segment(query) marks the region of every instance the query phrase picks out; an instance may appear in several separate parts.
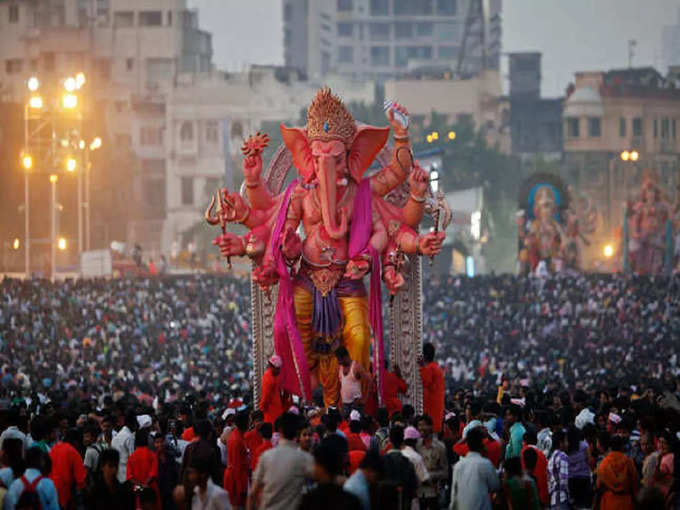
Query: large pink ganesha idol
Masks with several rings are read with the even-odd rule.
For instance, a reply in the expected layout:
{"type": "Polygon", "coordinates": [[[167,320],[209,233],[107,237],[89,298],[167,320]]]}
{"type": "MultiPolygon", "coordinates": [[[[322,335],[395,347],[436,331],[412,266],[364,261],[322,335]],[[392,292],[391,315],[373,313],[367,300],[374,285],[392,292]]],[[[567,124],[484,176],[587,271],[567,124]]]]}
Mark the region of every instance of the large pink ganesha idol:
{"type": "Polygon", "coordinates": [[[225,257],[247,255],[255,262],[254,278],[264,289],[278,282],[279,289],[274,328],[275,351],[282,359],[281,384],[284,389],[309,400],[314,385],[322,384],[325,406],[337,405],[339,397],[339,366],[334,352],[343,345],[353,359],[369,372],[369,345],[374,337],[373,365],[379,375],[383,366],[382,325],[380,302],[380,276],[393,295],[405,284],[399,261],[401,253],[434,256],[440,252],[444,236],[440,231],[419,235],[417,228],[423,217],[428,187],[428,174],[413,162],[409,140],[407,112],[396,103],[386,112],[395,140],[390,164],[368,178],[363,175],[389,139],[390,128],[357,124],[340,99],[325,88],[317,93],[308,110],[306,127],[301,128],[281,126],[283,141],[291,153],[298,176],[281,194],[272,196],[261,177],[262,164],[261,150],[268,140],[259,134],[244,143],[244,175],[248,204],[240,195],[222,190],[223,205],[220,213],[229,221],[240,221],[250,230],[244,237],[226,233],[214,240],[225,257]],[[408,179],[410,197],[402,209],[384,201],[384,196],[408,179]],[[370,298],[362,280],[370,272],[370,298]]]}

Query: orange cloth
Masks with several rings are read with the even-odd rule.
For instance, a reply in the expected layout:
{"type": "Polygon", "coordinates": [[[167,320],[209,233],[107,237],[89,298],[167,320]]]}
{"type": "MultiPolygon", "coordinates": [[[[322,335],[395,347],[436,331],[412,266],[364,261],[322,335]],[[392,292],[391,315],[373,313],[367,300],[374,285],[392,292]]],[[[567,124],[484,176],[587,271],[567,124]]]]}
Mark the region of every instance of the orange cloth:
{"type": "Polygon", "coordinates": [[[264,440],[255,427],[244,434],[244,440],[251,456],[252,457],[255,452],[264,440]]]}
{"type": "Polygon", "coordinates": [[[133,480],[142,485],[152,488],[156,494],[157,503],[159,509],[161,504],[160,495],[158,484],[158,456],[147,447],[137,447],[128,459],[126,475],[126,480],[133,480]]]}
{"type": "Polygon", "coordinates": [[[424,366],[420,367],[420,371],[423,387],[423,391],[424,413],[430,416],[433,421],[433,429],[435,433],[441,432],[443,420],[444,406],[444,393],[445,389],[443,372],[437,363],[433,361],[424,366]]]}
{"type": "Polygon", "coordinates": [[[73,484],[80,490],[85,488],[87,474],[81,457],[77,450],[71,445],[65,442],[59,442],[51,449],[49,453],[52,463],[52,468],[50,473],[50,477],[54,484],[58,493],[59,503],[62,508],[67,507],[71,501],[73,484]]]}
{"type": "Polygon", "coordinates": [[[348,445],[348,449],[351,453],[351,451],[366,451],[367,449],[366,445],[358,433],[349,433],[346,438],[348,445]]]}
{"type": "Polygon", "coordinates": [[[366,455],[366,451],[357,450],[349,451],[349,474],[352,475],[359,467],[366,455]]]}
{"type": "Polygon", "coordinates": [[[539,499],[542,505],[547,506],[549,505],[549,497],[547,472],[548,462],[543,452],[534,446],[530,445],[525,445],[522,449],[521,454],[522,468],[526,470],[526,467],[524,463],[524,452],[531,447],[537,453],[537,459],[536,466],[532,474],[536,481],[539,499]]]}
{"type": "Polygon", "coordinates": [[[223,482],[224,488],[229,494],[231,505],[236,507],[245,506],[246,502],[248,487],[249,463],[248,451],[244,439],[243,433],[236,427],[229,435],[227,442],[227,469],[225,470],[223,482]]]}
{"type": "Polygon", "coordinates": [[[181,437],[184,441],[190,442],[194,441],[197,437],[194,431],[194,430],[193,426],[192,426],[185,429],[182,434],[181,437]]]}
{"type": "Polygon", "coordinates": [[[282,415],[284,411],[279,382],[279,376],[274,374],[272,368],[268,367],[263,376],[262,381],[262,397],[260,403],[260,408],[264,414],[264,421],[273,425],[278,417],[282,415]]]}
{"type": "Polygon", "coordinates": [[[384,397],[384,407],[386,407],[389,416],[391,417],[394,412],[401,412],[402,408],[402,403],[399,397],[400,393],[405,393],[408,389],[408,385],[403,379],[392,372],[386,371],[385,370],[383,387],[384,397]]]}
{"type": "Polygon", "coordinates": [[[622,453],[613,451],[606,456],[601,462],[597,471],[597,488],[604,490],[600,502],[600,510],[634,510],[634,500],[638,490],[638,475],[633,461],[622,453]]]}
{"type": "Polygon", "coordinates": [[[273,447],[271,440],[263,440],[261,444],[257,448],[253,454],[251,454],[251,471],[254,472],[257,466],[260,457],[264,452],[273,447]]]}

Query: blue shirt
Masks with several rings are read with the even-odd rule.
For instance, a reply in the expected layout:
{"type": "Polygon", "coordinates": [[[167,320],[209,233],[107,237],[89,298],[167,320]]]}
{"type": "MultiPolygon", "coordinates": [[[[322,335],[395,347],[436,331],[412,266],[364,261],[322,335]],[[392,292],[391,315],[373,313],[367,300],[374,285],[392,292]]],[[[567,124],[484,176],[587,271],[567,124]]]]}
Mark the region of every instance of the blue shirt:
{"type": "Polygon", "coordinates": [[[343,487],[345,491],[354,495],[360,500],[362,506],[362,510],[371,510],[369,485],[361,469],[357,469],[354,474],[347,479],[343,487]]]}
{"type": "Polygon", "coordinates": [[[505,458],[509,459],[513,457],[519,457],[521,453],[524,434],[525,434],[526,430],[520,422],[516,422],[511,426],[510,431],[510,440],[506,448],[506,453],[505,458]]]}
{"type": "MultiPolygon", "coordinates": [[[[43,510],[59,510],[58,495],[53,482],[49,478],[45,477],[38,484],[36,488],[41,504],[43,510]]],[[[21,478],[17,478],[11,485],[5,496],[3,508],[7,510],[14,510],[19,499],[25,488],[24,484],[21,478]]],[[[25,471],[24,476],[30,484],[41,474],[38,470],[33,468],[29,468],[25,471]]]]}

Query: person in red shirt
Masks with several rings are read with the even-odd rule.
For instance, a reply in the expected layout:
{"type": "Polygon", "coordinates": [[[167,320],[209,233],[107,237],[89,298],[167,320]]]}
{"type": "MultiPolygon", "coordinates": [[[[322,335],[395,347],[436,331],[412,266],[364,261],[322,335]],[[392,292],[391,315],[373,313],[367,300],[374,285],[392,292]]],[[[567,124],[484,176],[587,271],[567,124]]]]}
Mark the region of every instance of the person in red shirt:
{"type": "Polygon", "coordinates": [[[366,445],[360,435],[361,431],[361,416],[359,412],[353,409],[350,414],[349,431],[346,438],[348,445],[348,451],[366,451],[367,449],[366,445]]]}
{"type": "Polygon", "coordinates": [[[431,417],[433,421],[433,429],[434,433],[440,433],[442,429],[444,406],[444,393],[445,389],[443,372],[439,366],[434,360],[435,354],[435,347],[430,343],[423,344],[423,356],[419,360],[421,377],[423,388],[423,412],[431,417]]]}
{"type": "MultiPolygon", "coordinates": [[[[536,433],[533,429],[529,429],[524,433],[523,443],[523,447],[521,451],[522,468],[530,473],[535,478],[540,502],[546,507],[549,503],[548,479],[547,472],[548,462],[543,452],[536,447],[537,437],[536,433]],[[528,450],[535,450],[535,465],[531,466],[532,462],[526,462],[525,455],[528,450]]],[[[530,459],[533,455],[528,456],[530,459]]]]}
{"type": "Polygon", "coordinates": [[[264,421],[259,427],[258,432],[261,438],[261,442],[254,452],[251,453],[251,471],[254,473],[260,457],[264,452],[273,447],[271,439],[273,435],[273,425],[264,421]]]}
{"type": "Polygon", "coordinates": [[[244,436],[248,426],[249,418],[247,412],[238,412],[234,422],[236,427],[229,435],[227,442],[227,468],[224,473],[223,485],[225,490],[229,493],[231,505],[237,509],[244,508],[247,500],[249,467],[249,458],[244,436]]]}
{"type": "Polygon", "coordinates": [[[52,462],[52,468],[50,474],[50,478],[53,482],[57,490],[59,502],[61,508],[68,508],[73,496],[72,492],[74,484],[77,489],[81,490],[85,489],[87,473],[80,455],[73,445],[77,443],[78,433],[76,430],[68,430],[65,440],[67,441],[59,442],[53,446],[49,453],[50,458],[52,462]]]}
{"type": "Polygon", "coordinates": [[[252,458],[255,452],[262,443],[263,439],[258,430],[264,421],[264,413],[260,410],[256,410],[251,413],[251,428],[245,433],[244,438],[247,447],[252,460],[252,458]]]}
{"type": "Polygon", "coordinates": [[[401,412],[402,408],[402,403],[398,395],[408,392],[408,386],[402,376],[399,366],[395,364],[393,372],[388,371],[388,363],[386,360],[385,365],[385,370],[383,382],[383,395],[384,405],[387,409],[390,417],[396,412],[401,412]]]}
{"type": "Polygon", "coordinates": [[[274,423],[279,416],[283,414],[284,410],[279,381],[279,377],[282,361],[280,357],[275,354],[269,359],[268,366],[262,378],[262,396],[260,402],[260,408],[264,415],[264,421],[270,423],[274,423]]]}
{"type": "MultiPolygon", "coordinates": [[[[502,455],[502,444],[489,435],[487,430],[482,424],[478,427],[473,427],[482,430],[483,436],[483,450],[481,453],[493,464],[495,468],[499,468],[502,455]]],[[[460,457],[465,457],[469,451],[469,450],[466,440],[467,433],[462,438],[462,439],[453,445],[452,449],[460,457]]]]}
{"type": "Polygon", "coordinates": [[[158,482],[158,456],[148,447],[149,441],[149,432],[148,428],[144,428],[137,431],[135,435],[135,449],[128,459],[126,477],[133,485],[152,488],[156,496],[157,503],[159,509],[161,503],[158,482]]]}

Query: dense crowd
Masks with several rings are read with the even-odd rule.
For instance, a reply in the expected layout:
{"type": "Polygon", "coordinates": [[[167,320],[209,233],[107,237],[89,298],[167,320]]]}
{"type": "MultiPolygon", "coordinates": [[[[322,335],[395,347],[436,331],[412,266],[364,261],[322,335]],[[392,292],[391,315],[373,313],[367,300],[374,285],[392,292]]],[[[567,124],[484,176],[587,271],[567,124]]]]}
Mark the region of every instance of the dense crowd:
{"type": "MultiPolygon", "coordinates": [[[[398,400],[405,387],[397,367],[390,367],[391,402],[375,414],[321,409],[279,396],[278,411],[253,409],[250,400],[249,287],[246,281],[204,275],[191,277],[58,283],[8,280],[0,282],[0,431],[2,508],[341,508],[531,508],[675,508],[680,479],[679,452],[680,411],[677,348],[680,332],[680,279],[594,275],[541,279],[501,276],[432,280],[425,290],[424,317],[425,363],[444,373],[443,414],[428,403],[429,381],[425,386],[426,409],[420,415],[398,400]]],[[[276,360],[270,360],[269,375],[275,381],[276,360]]]]}

